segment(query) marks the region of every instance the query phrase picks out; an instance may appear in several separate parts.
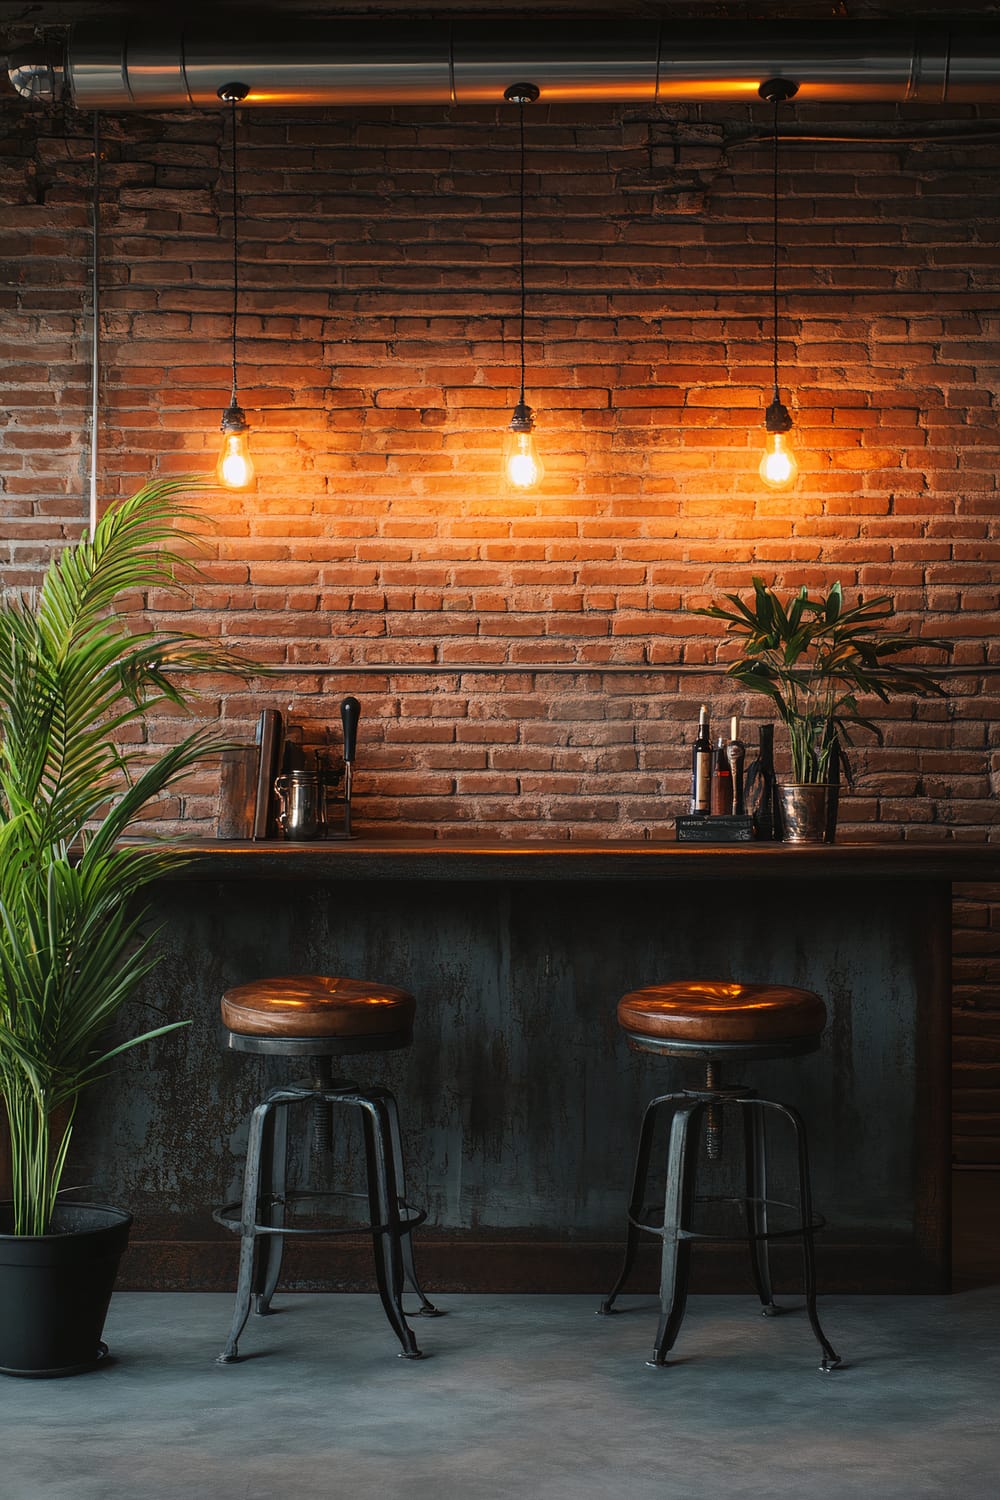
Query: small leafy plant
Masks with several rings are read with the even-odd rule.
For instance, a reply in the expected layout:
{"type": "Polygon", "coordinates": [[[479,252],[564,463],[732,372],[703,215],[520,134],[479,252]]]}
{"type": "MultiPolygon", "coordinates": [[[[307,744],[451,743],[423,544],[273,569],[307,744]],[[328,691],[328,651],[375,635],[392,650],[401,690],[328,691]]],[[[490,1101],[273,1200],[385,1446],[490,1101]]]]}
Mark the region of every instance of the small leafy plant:
{"type": "Polygon", "coordinates": [[[11,1138],[14,1234],[47,1234],[68,1153],[79,1095],[123,1051],[175,1028],[165,1025],[115,1045],[105,1039],[109,1024],[156,961],[133,897],[184,857],[163,847],[119,844],[131,821],[163,790],[224,744],[215,732],[201,728],[154,757],[126,734],[162,703],[185,704],[173,674],[208,668],[246,673],[250,664],[193,635],[130,631],[114,607],[126,593],[175,585],[180,545],[194,538],[178,524],[198,517],[174,498],[190,481],[154,483],[106,511],[92,537],[66,547],[53,559],[37,594],[7,596],[0,603],[0,1086],[11,1138]]]}
{"type": "Polygon", "coordinates": [[[882,741],[881,728],[862,713],[857,698],[868,694],[887,702],[892,695],[943,696],[943,690],[929,669],[897,664],[894,658],[918,645],[950,650],[949,642],[928,638],[916,639],[884,629],[895,608],[890,596],[882,595],[846,609],[841,583],[835,582],[825,598],[812,599],[804,586],[786,604],[756,575],[752,605],[736,594],[724,595],[733,607],[710,606],[692,612],[726,621],[726,633],[743,640],[743,654],[729,667],[728,674],[749,689],[769,696],[789,732],[793,783],[822,783],[831,779],[835,753],[844,758],[844,746],[852,744],[849,727],[862,727],[882,741]]]}

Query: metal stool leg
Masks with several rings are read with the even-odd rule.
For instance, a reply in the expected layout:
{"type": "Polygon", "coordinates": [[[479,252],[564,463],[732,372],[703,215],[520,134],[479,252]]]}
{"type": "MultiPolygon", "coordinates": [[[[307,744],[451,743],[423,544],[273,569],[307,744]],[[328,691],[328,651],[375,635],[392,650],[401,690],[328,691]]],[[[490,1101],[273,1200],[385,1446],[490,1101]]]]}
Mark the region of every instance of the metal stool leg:
{"type": "Polygon", "coordinates": [[[774,1103],[769,1106],[777,1109],[791,1121],[796,1135],[798,1160],[800,1215],[803,1228],[801,1234],[807,1315],[814,1335],[823,1352],[820,1370],[826,1374],[841,1365],[842,1361],[826,1337],[819,1321],[817,1309],[813,1216],[806,1130],[802,1118],[794,1108],[774,1103]]]}
{"type": "MultiPolygon", "coordinates": [[[[406,1205],[406,1186],[398,1103],[391,1091],[386,1089],[376,1091],[384,1106],[388,1123],[397,1198],[401,1204],[406,1205]]],[[[420,1302],[419,1315],[429,1317],[445,1316],[445,1311],[436,1307],[426,1296],[417,1278],[412,1240],[412,1228],[403,1223],[400,1241],[404,1284],[408,1283],[420,1302]]]]}
{"type": "Polygon", "coordinates": [[[622,1268],[612,1290],[599,1307],[598,1316],[609,1315],[631,1272],[637,1255],[641,1232],[637,1222],[641,1217],[645,1200],[657,1112],[660,1106],[684,1098],[682,1094],[670,1094],[651,1100],[643,1114],[627,1213],[626,1240],[622,1268]]]}
{"type": "Polygon", "coordinates": [[[395,1185],[388,1118],[378,1098],[354,1095],[363,1112],[370,1214],[378,1291],[386,1315],[402,1346],[401,1357],[415,1359],[423,1357],[406,1319],[402,1304],[403,1269],[400,1248],[402,1233],[395,1185]]]}
{"type": "MultiPolygon", "coordinates": [[[[285,1226],[285,1198],[287,1167],[287,1104],[276,1104],[271,1114],[263,1140],[260,1196],[263,1213],[256,1222],[279,1228],[285,1226]]],[[[267,1315],[279,1279],[284,1247],[284,1236],[278,1233],[261,1236],[255,1263],[252,1291],[253,1312],[258,1315],[267,1315]]]]}
{"type": "Polygon", "coordinates": [[[665,1366],[667,1354],[676,1340],[685,1312],[689,1275],[691,1242],[682,1232],[690,1226],[690,1215],[694,1199],[694,1189],[701,1118],[707,1107],[707,1101],[685,1099],[675,1111],[671,1126],[667,1166],[667,1181],[664,1216],[660,1295],[661,1313],[652,1359],[647,1363],[656,1366],[665,1366]]]}
{"type": "Polygon", "coordinates": [[[238,1342],[249,1316],[257,1253],[257,1240],[255,1226],[259,1221],[262,1147],[266,1124],[274,1103],[269,1097],[256,1107],[251,1116],[246,1157],[241,1215],[241,1240],[239,1269],[235,1308],[229,1336],[225,1348],[216,1361],[223,1364],[234,1362],[238,1359],[238,1342]]]}
{"type": "Polygon", "coordinates": [[[775,1316],[780,1310],[774,1302],[769,1261],[767,1192],[768,1188],[767,1161],[764,1112],[756,1099],[746,1098],[740,1100],[743,1123],[745,1151],[745,1181],[747,1234],[752,1276],[765,1316],[775,1316]]]}
{"type": "Polygon", "coordinates": [[[361,1093],[351,1082],[317,1074],[310,1085],[297,1084],[272,1090],[251,1114],[241,1202],[218,1209],[215,1219],[241,1234],[240,1257],[236,1303],[229,1338],[218,1362],[227,1364],[238,1359],[238,1345],[251,1309],[266,1314],[280,1275],[283,1245],[287,1235],[350,1234],[350,1228],[304,1228],[288,1221],[289,1205],[298,1198],[320,1199],[359,1196],[337,1191],[287,1193],[288,1105],[310,1103],[321,1127],[319,1146],[330,1150],[332,1108],[340,1105],[361,1110],[364,1138],[369,1230],[372,1236],[377,1284],[383,1308],[407,1358],[422,1358],[401,1301],[408,1280],[428,1313],[436,1313],[416,1281],[411,1242],[412,1230],[427,1217],[404,1201],[402,1177],[403,1161],[397,1108],[393,1096],[383,1088],[361,1093]]]}
{"type": "Polygon", "coordinates": [[[389,1103],[392,1097],[388,1090],[378,1089],[373,1092],[380,1112],[385,1169],[385,1188],[387,1212],[389,1263],[391,1268],[390,1295],[396,1300],[405,1320],[406,1315],[402,1300],[406,1289],[406,1253],[410,1239],[410,1226],[405,1214],[405,1202],[403,1184],[396,1176],[397,1157],[395,1152],[391,1109],[389,1103]]]}

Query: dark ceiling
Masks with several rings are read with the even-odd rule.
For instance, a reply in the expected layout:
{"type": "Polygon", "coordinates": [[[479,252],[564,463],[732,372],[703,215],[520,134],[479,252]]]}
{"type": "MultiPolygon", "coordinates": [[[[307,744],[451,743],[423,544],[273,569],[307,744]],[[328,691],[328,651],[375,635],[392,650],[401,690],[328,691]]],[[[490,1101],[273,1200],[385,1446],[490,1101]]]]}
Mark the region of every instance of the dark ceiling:
{"type": "Polygon", "coordinates": [[[1000,13],[1000,0],[961,0],[955,4],[922,4],[913,0],[616,0],[541,0],[531,5],[519,5],[509,0],[392,0],[272,0],[269,5],[258,0],[216,0],[209,4],[184,0],[171,4],[163,0],[0,0],[0,29],[63,26],[78,18],[164,15],[175,20],[186,12],[204,22],[208,17],[248,24],[254,15],[289,16],[300,18],[368,16],[388,13],[428,18],[455,15],[579,15],[687,19],[755,19],[862,20],[936,17],[953,22],[959,15],[994,16],[1000,13]]]}

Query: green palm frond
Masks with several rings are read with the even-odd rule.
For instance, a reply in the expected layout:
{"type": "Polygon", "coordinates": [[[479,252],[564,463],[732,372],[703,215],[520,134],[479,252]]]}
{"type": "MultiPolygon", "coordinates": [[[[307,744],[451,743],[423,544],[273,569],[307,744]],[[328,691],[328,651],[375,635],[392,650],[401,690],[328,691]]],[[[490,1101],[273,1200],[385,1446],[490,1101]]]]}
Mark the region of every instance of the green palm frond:
{"type": "Polygon", "coordinates": [[[109,1040],[107,1029],[157,961],[137,898],[147,885],[181,861],[177,852],[155,845],[121,846],[117,840],[157,796],[226,742],[210,728],[200,727],[158,755],[143,749],[143,737],[123,733],[165,702],[184,707],[188,699],[176,678],[195,669],[247,673],[262,670],[215,643],[184,634],[135,629],[119,610],[123,598],[174,586],[198,540],[191,528],[199,513],[177,497],[198,484],[177,480],[150,485],[106,511],[92,537],[65,548],[53,559],[36,594],[8,596],[0,604],[0,1088],[10,1124],[16,1233],[45,1233],[58,1190],[79,1094],[122,1052],[184,1024],[164,1025],[123,1041],[109,1040]],[[61,1107],[64,1121],[53,1135],[52,1113],[61,1107]]]}

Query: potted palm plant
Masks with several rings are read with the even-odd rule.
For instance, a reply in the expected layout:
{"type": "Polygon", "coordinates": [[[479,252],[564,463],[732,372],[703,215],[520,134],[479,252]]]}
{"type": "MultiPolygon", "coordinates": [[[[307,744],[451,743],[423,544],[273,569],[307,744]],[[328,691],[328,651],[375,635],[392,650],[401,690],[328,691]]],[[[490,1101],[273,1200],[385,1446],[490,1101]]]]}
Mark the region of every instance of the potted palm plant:
{"type": "Polygon", "coordinates": [[[726,621],[726,633],[742,640],[743,652],[729,667],[728,674],[747,688],[769,696],[788,732],[791,777],[778,787],[784,835],[791,842],[817,842],[834,837],[835,791],[841,764],[850,777],[846,747],[852,745],[851,728],[863,728],[882,742],[881,728],[862,713],[858,697],[873,696],[887,703],[891,695],[943,696],[943,690],[929,669],[897,663],[896,657],[920,645],[950,650],[950,642],[895,633],[884,628],[895,609],[890,596],[882,595],[846,608],[841,583],[835,582],[825,597],[812,599],[804,586],[785,603],[758,577],[753,578],[754,598],[749,604],[736,594],[725,595],[732,608],[714,605],[693,612],[726,621]]]}
{"type": "Polygon", "coordinates": [[[162,845],[120,843],[132,820],[168,786],[222,746],[218,735],[202,727],[153,757],[127,733],[159,705],[185,703],[172,675],[204,668],[244,671],[247,665],[216,645],[185,635],[130,629],[116,609],[126,593],[174,585],[195,514],[175,497],[192,483],[178,480],[152,484],[108,510],[90,538],[64,548],[51,562],[39,591],[0,601],[0,1092],[8,1123],[12,1200],[0,1205],[0,1371],[31,1375],[72,1373],[93,1366],[105,1351],[100,1338],[119,1258],[125,1246],[130,1219],[122,1210],[78,1204],[60,1195],[78,1098],[121,1052],[174,1028],[168,1024],[121,1041],[108,1038],[109,1025],[157,960],[134,898],[182,857],[162,845]]]}

